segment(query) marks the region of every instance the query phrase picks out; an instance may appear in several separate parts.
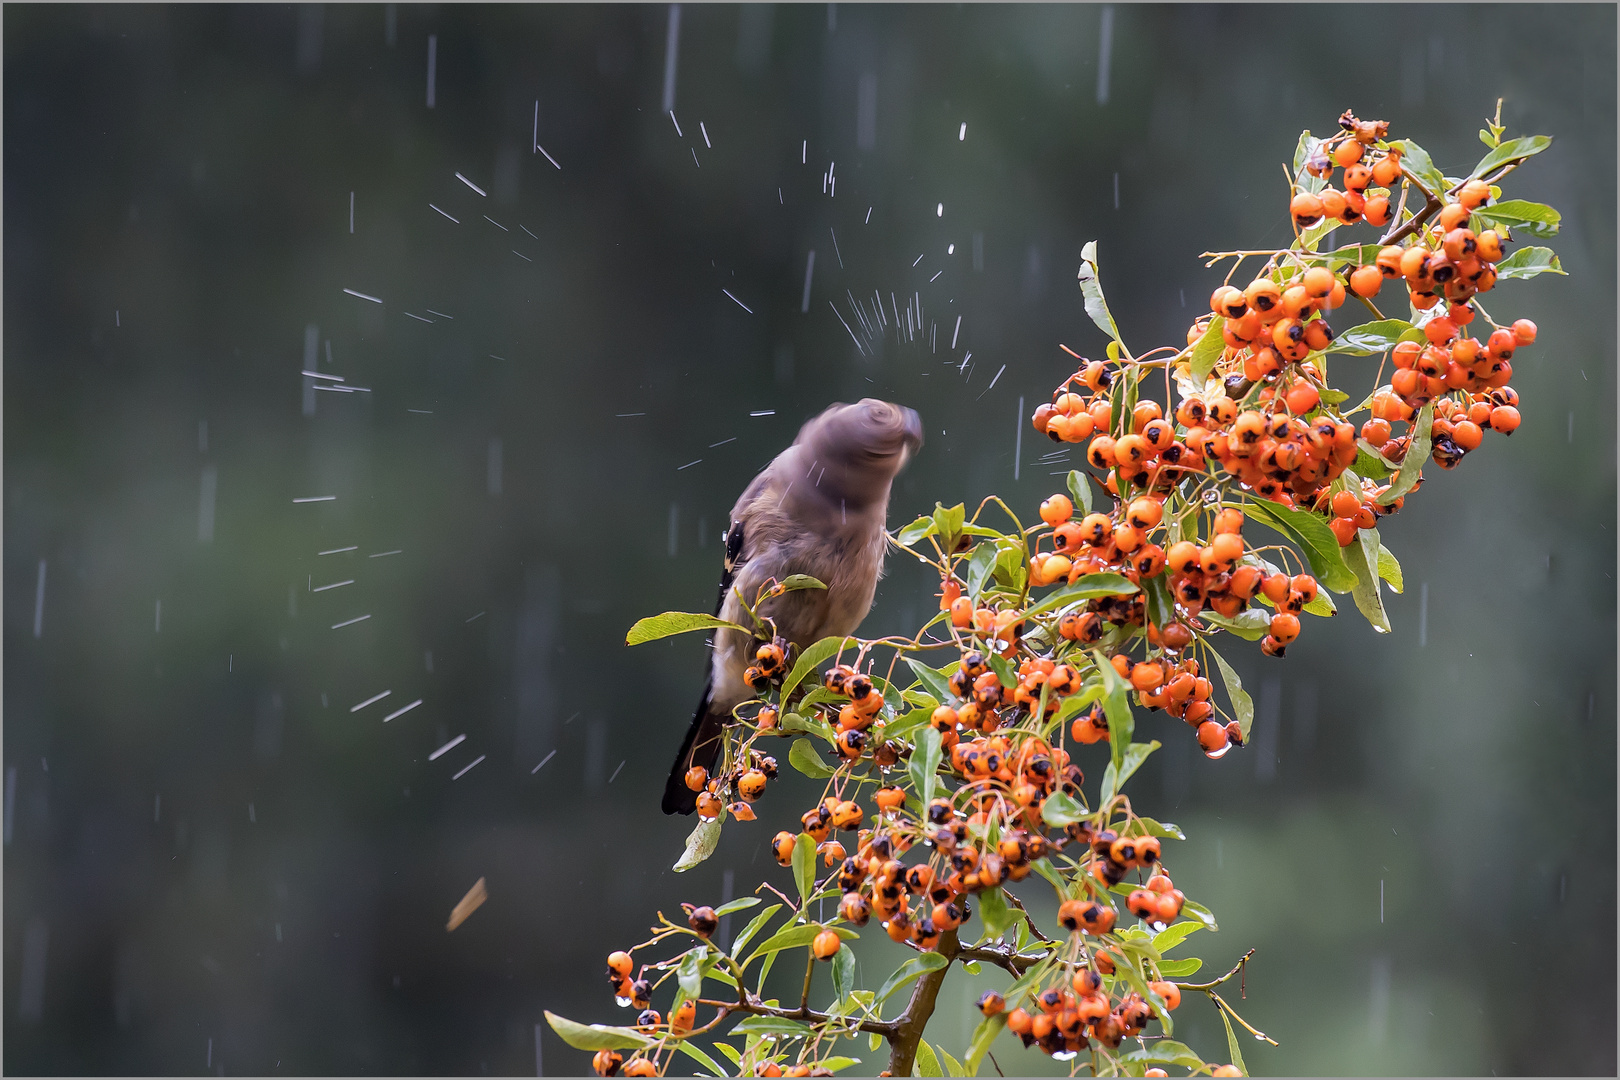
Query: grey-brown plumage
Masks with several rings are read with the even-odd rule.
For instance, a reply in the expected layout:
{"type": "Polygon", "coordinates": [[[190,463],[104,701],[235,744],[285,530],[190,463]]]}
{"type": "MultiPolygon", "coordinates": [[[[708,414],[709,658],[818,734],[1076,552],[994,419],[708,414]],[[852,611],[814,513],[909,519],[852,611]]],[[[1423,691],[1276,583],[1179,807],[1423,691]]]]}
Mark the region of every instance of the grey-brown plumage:
{"type": "MultiPolygon", "coordinates": [[[[884,559],[886,513],[892,480],[924,440],[920,421],[914,410],[870,398],[851,405],[835,404],[804,425],[793,445],[777,456],[750,484],[733,508],[726,536],[726,555],[716,615],[748,626],[738,595],[753,601],[765,581],[804,573],[825,582],[827,590],[796,590],[766,602],[759,611],[774,620],[779,635],[802,648],[826,636],[853,633],[870,608],[884,559]]],[[[695,764],[712,770],[721,748],[723,728],[737,705],[755,696],[742,676],[753,660],[754,639],[737,631],[717,631],[706,689],[668,780],[663,800],[663,812],[689,814],[696,808],[696,793],[685,786],[684,775],[695,764]]]]}

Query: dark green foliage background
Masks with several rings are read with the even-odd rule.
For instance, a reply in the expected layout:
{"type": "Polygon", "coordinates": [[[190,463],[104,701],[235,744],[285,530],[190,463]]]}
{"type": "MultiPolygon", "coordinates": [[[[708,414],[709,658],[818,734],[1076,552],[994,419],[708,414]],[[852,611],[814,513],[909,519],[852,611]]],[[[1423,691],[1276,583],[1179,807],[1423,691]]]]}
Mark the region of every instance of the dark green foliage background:
{"type": "MultiPolygon", "coordinates": [[[[685,7],[674,125],[661,113],[666,7],[400,7],[390,47],[384,7],[7,7],[4,14],[5,764],[17,774],[4,858],[4,1069],[32,1073],[530,1073],[541,1009],[622,1022],[599,971],[606,951],[639,940],[654,910],[787,876],[760,846],[811,794],[799,777],[768,794],[757,826],[728,826],[715,859],[682,879],[667,871],[690,823],[657,814],[658,789],[701,682],[695,637],[624,650],[622,633],[640,615],[710,604],[726,510],[749,478],[824,404],[874,393],[918,408],[929,443],[896,487],[890,522],[995,491],[1027,510],[1062,483],[1024,416],[1070,367],[1055,343],[1101,353],[1073,280],[1082,243],[1097,238],[1111,307],[1134,348],[1179,340],[1218,278],[1195,259],[1201,250],[1285,242],[1283,174],[1301,127],[1324,132],[1347,105],[1422,143],[1452,173],[1484,153],[1474,133],[1502,95],[1509,134],[1553,133],[1555,146],[1511,178],[1511,194],[1558,206],[1565,277],[1504,284],[1490,310],[1539,321],[1541,341],[1516,359],[1525,426],[1428,484],[1383,531],[1409,586],[1388,601],[1395,634],[1376,637],[1347,602],[1274,664],[1240,641],[1228,648],[1259,706],[1252,747],[1212,764],[1162,715],[1138,718],[1139,735],[1168,742],[1131,785],[1141,806],[1192,836],[1169,860],[1179,886],[1217,911],[1223,930],[1190,942],[1214,969],[1255,945],[1242,1012],[1283,1044],[1247,1052],[1256,1073],[1611,1073],[1615,1071],[1615,9],[1601,6],[1115,8],[1108,103],[1097,102],[1101,7],[685,7]],[[827,307],[848,291],[920,295],[939,348],[894,339],[862,357],[827,307]],[[314,417],[301,416],[303,341],[309,323],[361,395],[319,394],[314,417]],[[49,929],[40,1017],[18,1016],[24,938],[36,919],[49,929]],[[384,689],[427,704],[391,723],[347,707],[384,689]],[[857,147],[857,86],[876,75],[875,146],[857,147]],[[442,920],[480,875],[491,900],[453,935],[442,920]],[[213,541],[198,542],[199,476],[219,477],[213,541]],[[427,34],[437,34],[436,108],[424,106],[427,34]],[[32,634],[39,560],[49,565],[41,637],[32,634]],[[808,249],[817,251],[809,315],[798,309],[808,249]],[[563,170],[528,151],[537,98],[541,141],[563,170]],[[490,439],[500,439],[500,493],[489,492],[490,439]],[[468,741],[433,764],[426,754],[460,732],[468,741]]],[[[933,587],[896,558],[866,631],[916,627],[933,587]]],[[[954,978],[931,1036],[959,1052],[973,994],[954,978]]],[[[1188,1002],[1177,1033],[1219,1061],[1225,1039],[1207,1004],[1188,1002]]],[[[869,932],[858,953],[869,985],[891,971],[899,951],[869,932]]],[[[579,1072],[586,1059],[546,1033],[547,1071],[579,1072]]],[[[1370,387],[1375,361],[1336,360],[1335,377],[1370,387]]],[[[995,1053],[1010,1072],[1051,1066],[1002,1042],[995,1053]]]]}

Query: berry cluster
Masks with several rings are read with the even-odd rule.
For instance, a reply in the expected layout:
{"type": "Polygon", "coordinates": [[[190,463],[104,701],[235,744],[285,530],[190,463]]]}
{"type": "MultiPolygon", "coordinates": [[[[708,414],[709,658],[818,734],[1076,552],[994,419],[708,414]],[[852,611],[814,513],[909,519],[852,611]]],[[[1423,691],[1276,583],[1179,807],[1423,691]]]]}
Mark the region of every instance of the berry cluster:
{"type": "Polygon", "coordinates": [[[1347,112],[1327,140],[1305,134],[1297,160],[1289,211],[1297,230],[1295,244],[1275,252],[1219,253],[1215,258],[1266,257],[1266,265],[1244,288],[1227,276],[1184,346],[1134,357],[1117,338],[1088,247],[1087,311],[1113,339],[1106,360],[1080,363],[1032,417],[1055,442],[1083,446],[1085,462],[1028,526],[993,496],[969,518],[963,506],[937,509],[898,532],[894,541],[940,574],[939,611],[913,638],[827,639],[797,653],[749,608],[761,631],[747,678],[759,696],[736,709],[715,774],[689,773],[702,821],[678,870],[710,851],[722,820],[755,820],[754,805],[778,772],[761,739],[795,737],[787,762],[826,785],[794,829],[776,833],[772,852],[793,873],[798,899],[762,884],[781,901],[758,913],[725,953],[712,940],[724,915],[762,902],[752,896],[715,908],[686,905],[684,924],[661,917],[649,941],[608,957],[619,1005],[639,1010],[634,1026],[589,1028],[550,1017],[571,1044],[592,1051],[600,1075],[653,1075],[671,1070],[676,1051],[727,1072],[691,1044],[736,1013],[741,1048],[719,1044],[742,1075],[827,1075],[854,1062],[835,1053],[840,1039],[889,1041],[896,1073],[912,1069],[933,991],[884,1020],[881,997],[853,989],[855,962],[847,943],[873,920],[916,954],[885,985],[941,977],[955,963],[996,963],[1014,976],[1006,992],[979,998],[983,1016],[963,1065],[968,1076],[1002,1028],[1063,1061],[1089,1053],[1091,1073],[1165,1075],[1162,1063],[1220,1076],[1241,1074],[1236,1041],[1231,1065],[1210,1065],[1170,1038],[1113,1053],[1156,1023],[1172,1037],[1172,1015],[1187,993],[1206,993],[1228,1022],[1260,1037],[1214,989],[1244,968],[1202,984],[1181,981],[1199,965],[1165,957],[1198,925],[1214,926],[1208,911],[1177,889],[1165,864],[1176,826],[1139,816],[1121,789],[1158,743],[1136,741],[1132,705],[1178,718],[1210,759],[1244,744],[1253,703],[1212,642],[1230,632],[1279,658],[1300,634],[1304,614],[1333,615],[1330,592],[1353,593],[1357,605],[1377,626],[1381,577],[1398,584],[1399,568],[1378,535],[1378,524],[1419,487],[1425,463],[1451,468],[1492,430],[1510,434],[1520,422],[1509,384],[1513,351],[1536,340],[1531,322],[1501,326],[1479,305],[1500,278],[1529,276],[1527,260],[1509,263],[1504,218],[1557,220],[1551,209],[1522,204],[1492,216],[1495,184],[1546,140],[1500,142],[1500,124],[1491,123],[1491,151],[1471,177],[1453,180],[1437,173],[1422,150],[1347,112]],[[1385,354],[1372,391],[1358,406],[1327,380],[1333,353],[1385,354]],[[803,948],[806,973],[798,1007],[764,996],[765,974],[781,951],[803,948]],[[1042,877],[1058,894],[1057,932],[1044,934],[1012,889],[1042,877]],[[1377,243],[1317,252],[1330,228],[1367,224],[1389,230],[1377,243]],[[1372,306],[1382,282],[1401,276],[1412,319],[1387,319],[1372,306]],[[1378,321],[1334,335],[1325,319],[1349,300],[1366,305],[1378,321]],[[825,1012],[811,1007],[813,974],[830,969],[837,997],[825,1012]],[[1080,757],[1107,751],[1102,784],[1086,792],[1080,757]],[[637,966],[632,952],[663,942],[681,942],[683,952],[637,966]],[[1012,522],[1003,532],[979,520],[994,501],[1012,522]],[[1257,543],[1245,530],[1256,522],[1278,533],[1285,543],[1257,543]],[[676,984],[666,1017],[651,1000],[668,983],[676,984]],[[1211,664],[1218,668],[1227,705],[1216,701],[1211,664]],[[912,684],[894,682],[902,661],[917,676],[912,684]],[[1155,402],[1151,378],[1162,374],[1165,394],[1155,402]],[[821,901],[836,900],[836,914],[821,917],[821,901]]]}

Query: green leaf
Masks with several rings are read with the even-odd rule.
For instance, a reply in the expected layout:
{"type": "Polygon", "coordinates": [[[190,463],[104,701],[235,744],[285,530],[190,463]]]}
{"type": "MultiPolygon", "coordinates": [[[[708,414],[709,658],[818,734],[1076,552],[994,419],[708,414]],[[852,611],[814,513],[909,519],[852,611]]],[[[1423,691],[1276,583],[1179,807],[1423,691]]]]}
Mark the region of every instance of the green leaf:
{"type": "Polygon", "coordinates": [[[908,958],[881,986],[874,1001],[874,1005],[879,1005],[905,986],[923,974],[945,967],[949,962],[945,956],[936,952],[926,952],[908,958]]]}
{"type": "Polygon", "coordinates": [[[1188,921],[1176,923],[1155,935],[1152,942],[1154,948],[1162,954],[1167,953],[1176,947],[1193,933],[1202,928],[1202,923],[1188,921]]]}
{"type": "Polygon", "coordinates": [[[826,1069],[835,1073],[854,1064],[859,1064],[861,1060],[841,1055],[835,1055],[822,1059],[817,1064],[826,1069]]]}
{"type": "MultiPolygon", "coordinates": [[[[1160,998],[1152,992],[1135,963],[1130,963],[1116,966],[1116,977],[1122,977],[1149,1005],[1159,1020],[1166,1036],[1173,1034],[1173,1019],[1160,998]]],[[[1128,951],[1146,955],[1145,951],[1152,948],[1143,940],[1134,941],[1127,939],[1121,942],[1128,951]]],[[[1156,954],[1150,958],[1157,960],[1156,954]]]]}
{"type": "Polygon", "coordinates": [[[876,1052],[880,1047],[884,1040],[882,1035],[877,1032],[870,1032],[868,1042],[869,1048],[872,1052],[876,1052]]]}
{"type": "MultiPolygon", "coordinates": [[[[1309,511],[1294,509],[1267,501],[1255,500],[1241,506],[1246,515],[1271,527],[1293,541],[1303,550],[1319,583],[1324,587],[1336,592],[1347,592],[1354,587],[1356,579],[1343,559],[1337,539],[1322,516],[1309,511]]],[[[1428,456],[1426,447],[1422,455],[1428,456]]]]}
{"type": "Polygon", "coordinates": [[[812,589],[826,590],[829,586],[813,576],[802,574],[793,574],[779,582],[780,589],[785,592],[812,589]]]}
{"type": "Polygon", "coordinates": [[[1242,1056],[1235,1032],[1225,1009],[1218,1009],[1225,1026],[1228,1042],[1229,1052],[1231,1056],[1231,1063],[1237,1067],[1242,1075],[1247,1076],[1248,1070],[1242,1056]]]}
{"type": "Polygon", "coordinates": [[[825,637],[804,649],[791,671],[784,681],[780,693],[779,700],[786,703],[800,683],[818,668],[821,663],[844,650],[857,644],[855,637],[825,637]]]}
{"type": "Polygon", "coordinates": [[[944,1075],[939,1062],[933,1050],[926,1040],[919,1039],[915,1055],[916,1075],[920,1077],[940,1077],[944,1075]]]}
{"type": "Polygon", "coordinates": [[[1550,248],[1532,246],[1522,248],[1496,264],[1499,279],[1525,279],[1547,272],[1565,275],[1558,257],[1550,248]]]}
{"type": "Polygon", "coordinates": [[[706,1068],[710,1070],[713,1076],[720,1077],[728,1075],[726,1070],[689,1040],[683,1039],[673,1043],[677,1048],[706,1068]]]}
{"type": "Polygon", "coordinates": [[[1211,610],[1206,610],[1199,613],[1199,619],[1209,624],[1221,627],[1240,637],[1250,641],[1258,640],[1269,632],[1269,616],[1263,609],[1251,608],[1229,618],[1211,610]]]}
{"type": "Polygon", "coordinates": [[[810,1027],[804,1023],[790,1018],[760,1015],[747,1017],[732,1028],[730,1035],[748,1034],[755,1035],[765,1035],[770,1034],[794,1037],[805,1036],[811,1033],[810,1027]]]}
{"type": "Polygon", "coordinates": [[[579,1050],[592,1051],[607,1049],[638,1049],[652,1045],[653,1040],[629,1028],[600,1025],[584,1025],[557,1015],[547,1010],[543,1014],[555,1032],[569,1045],[579,1050]]]}
{"type": "Polygon", "coordinates": [[[1071,797],[1060,791],[1054,791],[1042,801],[1040,814],[1043,820],[1051,827],[1061,828],[1080,820],[1088,815],[1085,809],[1071,797]]]}
{"type": "Polygon", "coordinates": [[[1172,823],[1162,823],[1150,818],[1140,817],[1135,820],[1144,827],[1146,834],[1155,836],[1172,838],[1178,840],[1185,840],[1186,836],[1179,826],[1172,823]]]}
{"type": "Polygon", "coordinates": [[[938,768],[941,758],[941,737],[939,732],[930,726],[920,731],[907,767],[914,790],[924,810],[933,797],[938,768]]]}
{"type": "Polygon", "coordinates": [[[856,961],[852,950],[846,945],[841,945],[839,951],[832,960],[832,974],[836,1000],[843,1000],[855,987],[856,961]]]}
{"type": "Polygon", "coordinates": [[[965,508],[963,504],[948,508],[936,502],[936,508],[933,514],[934,523],[941,536],[947,540],[953,538],[963,531],[965,518],[965,508]]]}
{"type": "Polygon", "coordinates": [[[991,652],[987,658],[987,664],[996,675],[1002,686],[1009,688],[1016,688],[1019,684],[1019,679],[1011,665],[1006,659],[991,652]]]}
{"type": "Polygon", "coordinates": [[[935,1047],[938,1057],[942,1060],[949,1075],[955,1077],[963,1077],[967,1075],[961,1063],[941,1047],[935,1047]]]}
{"type": "Polygon", "coordinates": [[[986,933],[993,938],[1000,938],[1012,927],[1019,917],[1014,909],[1009,906],[1002,891],[998,886],[981,892],[978,897],[979,911],[986,933]]]}
{"type": "Polygon", "coordinates": [[[1045,596],[1042,600],[1026,609],[1025,616],[1032,616],[1055,610],[1075,601],[1110,596],[1124,596],[1139,592],[1138,586],[1122,575],[1111,573],[1097,573],[1082,576],[1073,583],[1045,596]]]}
{"type": "Polygon", "coordinates": [[[1125,749],[1130,745],[1134,731],[1134,720],[1128,698],[1130,686],[1118,673],[1103,655],[1100,649],[1092,652],[1093,659],[1102,677],[1105,691],[1103,702],[1110,733],[1109,738],[1112,763],[1117,773],[1122,768],[1125,749]]]}
{"type": "Polygon", "coordinates": [[[724,904],[715,909],[716,916],[722,916],[730,914],[756,906],[762,902],[759,897],[741,897],[724,904]]]}
{"type": "Polygon", "coordinates": [[[1200,385],[1207,379],[1225,350],[1225,342],[1223,336],[1224,318],[1220,316],[1213,316],[1206,330],[1194,344],[1189,357],[1189,369],[1192,380],[1200,385]]]}
{"type": "Polygon", "coordinates": [[[808,737],[794,740],[789,753],[789,762],[801,773],[814,779],[825,779],[834,775],[836,770],[826,764],[813,747],[808,737]]]}
{"type": "Polygon", "coordinates": [[[1433,407],[1432,402],[1422,407],[1412,424],[1412,440],[1398,472],[1388,488],[1377,500],[1381,505],[1389,505],[1397,498],[1407,493],[1420,478],[1422,468],[1429,458],[1431,451],[1433,407]]]}
{"type": "Polygon", "coordinates": [[[816,841],[809,834],[801,832],[796,839],[791,859],[792,871],[801,900],[801,906],[809,901],[814,887],[815,877],[816,841]]]}
{"type": "Polygon", "coordinates": [[[1325,352],[1364,356],[1380,354],[1393,348],[1407,332],[1415,329],[1409,321],[1398,319],[1385,319],[1359,325],[1341,333],[1331,342],[1325,352]]]}
{"type": "Polygon", "coordinates": [[[741,955],[742,950],[747,944],[763,927],[776,912],[781,909],[782,904],[772,904],[754,917],[733,942],[731,953],[733,958],[741,955]]]}
{"type": "Polygon", "coordinates": [[[1546,136],[1530,136],[1510,140],[1497,146],[1486,154],[1475,167],[1466,179],[1474,179],[1483,177],[1498,167],[1516,159],[1527,158],[1543,151],[1551,145],[1552,139],[1546,136]]]}
{"type": "Polygon", "coordinates": [[[696,613],[672,611],[638,620],[627,633],[626,644],[632,646],[674,635],[702,629],[732,629],[751,636],[751,631],[735,623],[708,615],[696,613]]]}
{"type": "MultiPolygon", "coordinates": [[[[1185,978],[1199,971],[1202,967],[1202,960],[1196,957],[1177,960],[1159,961],[1158,966],[1161,975],[1166,979],[1185,978]]],[[[1202,924],[1194,923],[1178,923],[1177,926],[1197,926],[1202,924]]]]}
{"type": "Polygon", "coordinates": [[[1197,1070],[1205,1068],[1205,1062],[1193,1051],[1183,1043],[1169,1039],[1158,1039],[1141,1048],[1119,1054],[1119,1060],[1124,1063],[1146,1066],[1157,1065],[1175,1065],[1197,1070]]]}
{"type": "Polygon", "coordinates": [[[1235,714],[1241,728],[1243,740],[1247,743],[1254,716],[1253,701],[1243,687],[1239,677],[1217,650],[1209,649],[1210,654],[1214,656],[1219,668],[1235,714]]]}
{"type": "Polygon", "coordinates": [[[967,596],[976,601],[995,564],[998,553],[996,545],[989,543],[980,543],[969,558],[966,576],[967,596]]]}
{"type": "Polygon", "coordinates": [[[1124,785],[1150,754],[1162,746],[1155,740],[1148,743],[1133,743],[1125,748],[1121,765],[1117,770],[1112,762],[1105,769],[1099,801],[1100,805],[1105,804],[1122,789],[1124,785]]]}
{"type": "Polygon", "coordinates": [[[1364,440],[1357,439],[1357,456],[1350,468],[1360,476],[1373,479],[1384,479],[1396,470],[1364,440]]]}
{"type": "Polygon", "coordinates": [[[1077,470],[1070,470],[1067,479],[1067,485],[1073,504],[1077,509],[1077,514],[1082,515],[1091,513],[1093,504],[1090,482],[1086,475],[1077,470]]]}
{"type": "Polygon", "coordinates": [[[1009,544],[997,544],[997,554],[992,576],[1000,583],[1015,593],[1021,593],[1027,578],[1028,569],[1022,545],[1009,544]]]}
{"type": "MultiPolygon", "coordinates": [[[[1067,898],[1072,894],[1069,884],[1063,880],[1048,858],[1042,858],[1032,863],[1036,871],[1052,885],[1062,897],[1067,898]]],[[[1047,802],[1061,794],[1056,793],[1048,798],[1047,802]]]]}
{"type": "Polygon", "coordinates": [[[1147,614],[1154,625],[1162,627],[1169,625],[1175,618],[1174,605],[1169,593],[1165,575],[1161,574],[1143,579],[1143,590],[1145,595],[1147,614]]]}
{"type": "MultiPolygon", "coordinates": [[[[855,932],[843,927],[827,927],[812,923],[794,925],[781,930],[760,944],[741,965],[745,968],[760,957],[791,949],[809,946],[817,935],[827,929],[832,929],[845,941],[859,938],[855,932]]],[[[763,977],[759,983],[763,986],[763,977]]]]}
{"type": "Polygon", "coordinates": [[[1096,253],[1096,240],[1084,244],[1081,255],[1083,261],[1078,273],[1078,279],[1083,293],[1086,312],[1095,324],[1116,341],[1120,341],[1120,335],[1106,303],[1099,278],[1096,253]]]}
{"type": "Polygon", "coordinates": [[[1331,617],[1336,615],[1337,609],[1328,592],[1324,590],[1319,590],[1315,598],[1303,607],[1302,611],[1321,617],[1331,617]]]}
{"type": "Polygon", "coordinates": [[[1478,132],[1478,136],[1481,142],[1489,149],[1495,148],[1499,144],[1499,140],[1489,131],[1481,128],[1478,132]]]}
{"type": "Polygon", "coordinates": [[[1390,633],[1391,627],[1381,596],[1378,572],[1378,553],[1381,547],[1377,529],[1358,530],[1355,540],[1343,550],[1348,564],[1357,577],[1357,585],[1352,594],[1357,607],[1377,632],[1390,633]]]}
{"type": "Polygon", "coordinates": [[[1444,175],[1434,166],[1428,152],[1411,140],[1397,140],[1388,144],[1401,150],[1403,168],[1409,174],[1416,177],[1435,197],[1442,197],[1447,187],[1444,175]]]}
{"type": "Polygon", "coordinates": [[[1402,569],[1395,557],[1387,548],[1380,545],[1377,561],[1377,568],[1379,576],[1385,580],[1397,594],[1404,593],[1404,585],[1402,569]]]}
{"type": "Polygon", "coordinates": [[[696,998],[701,996],[701,987],[706,967],[712,967],[714,961],[707,946],[699,946],[686,953],[682,958],[677,968],[677,982],[685,997],[696,998]]]}
{"type": "MultiPolygon", "coordinates": [[[[940,702],[950,701],[954,696],[949,686],[949,676],[941,671],[929,667],[914,658],[907,657],[906,662],[922,685],[940,702]]],[[[950,668],[958,666],[953,664],[950,668]]]]}
{"type": "MultiPolygon", "coordinates": [[[[1315,260],[1332,268],[1348,265],[1366,265],[1374,262],[1381,248],[1379,244],[1352,244],[1318,254],[1315,260]]],[[[1373,196],[1373,190],[1368,190],[1368,197],[1373,196]]]]}
{"type": "Polygon", "coordinates": [[[896,542],[903,547],[910,547],[926,537],[935,533],[937,529],[937,525],[932,517],[919,517],[896,534],[896,542]]]}
{"type": "Polygon", "coordinates": [[[1326,185],[1327,179],[1313,176],[1305,170],[1306,162],[1320,150],[1325,140],[1314,138],[1308,129],[1302,131],[1296,146],[1292,171],[1296,187],[1300,190],[1313,194],[1319,193],[1326,185]]]}
{"type": "Polygon", "coordinates": [[[742,1054],[739,1050],[727,1043],[723,1042],[717,1042],[713,1045],[720,1051],[735,1065],[740,1065],[742,1054]]]}
{"type": "Polygon", "coordinates": [[[1183,915],[1201,922],[1211,931],[1217,931],[1218,927],[1210,910],[1199,903],[1189,900],[1185,900],[1183,906],[1183,915]]]}
{"type": "Polygon", "coordinates": [[[1503,226],[1513,231],[1541,238],[1547,238],[1558,234],[1561,221],[1561,214],[1550,206],[1525,200],[1508,200],[1477,208],[1473,213],[1486,226],[1503,226]]]}
{"type": "Polygon", "coordinates": [[[721,831],[721,819],[717,818],[700,820],[689,835],[684,852],[672,868],[675,872],[683,872],[701,863],[710,857],[716,848],[721,831]]]}
{"type": "Polygon", "coordinates": [[[970,1041],[965,1061],[966,1072],[970,1075],[977,1076],[982,1061],[997,1037],[1005,1027],[1007,1021],[1006,1012],[984,1018],[976,1027],[970,1041]]]}

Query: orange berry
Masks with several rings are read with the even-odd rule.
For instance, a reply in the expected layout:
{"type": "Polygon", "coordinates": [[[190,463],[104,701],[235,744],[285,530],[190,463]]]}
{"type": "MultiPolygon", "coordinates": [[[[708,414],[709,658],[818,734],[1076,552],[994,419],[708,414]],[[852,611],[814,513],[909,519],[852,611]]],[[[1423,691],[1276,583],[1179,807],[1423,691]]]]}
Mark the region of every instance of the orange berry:
{"type": "Polygon", "coordinates": [[[1164,1003],[1166,1010],[1173,1011],[1178,1007],[1181,1001],[1181,990],[1176,984],[1166,981],[1150,982],[1149,987],[1164,1003]]]}
{"type": "Polygon", "coordinates": [[[1040,513],[1043,521],[1052,526],[1057,526],[1069,520],[1073,512],[1073,505],[1068,496],[1061,494],[1055,494],[1041,504],[1040,513]]]}
{"type": "Polygon", "coordinates": [[[816,958],[822,960],[829,960],[839,952],[842,944],[840,936],[834,931],[826,928],[815,936],[812,947],[816,958]]]}
{"type": "Polygon", "coordinates": [[[1370,264],[1359,268],[1350,275],[1350,289],[1359,296],[1369,299],[1377,295],[1382,285],[1383,275],[1379,268],[1375,265],[1370,264]]]}
{"type": "Polygon", "coordinates": [[[1314,224],[1322,218],[1324,211],[1323,200],[1312,194],[1305,192],[1300,192],[1291,199],[1290,210],[1296,225],[1301,228],[1306,228],[1314,224]]]}
{"type": "Polygon", "coordinates": [[[1537,326],[1533,321],[1526,319],[1518,319],[1510,326],[1517,344],[1521,346],[1529,345],[1535,342],[1537,335],[1537,326]]]}

